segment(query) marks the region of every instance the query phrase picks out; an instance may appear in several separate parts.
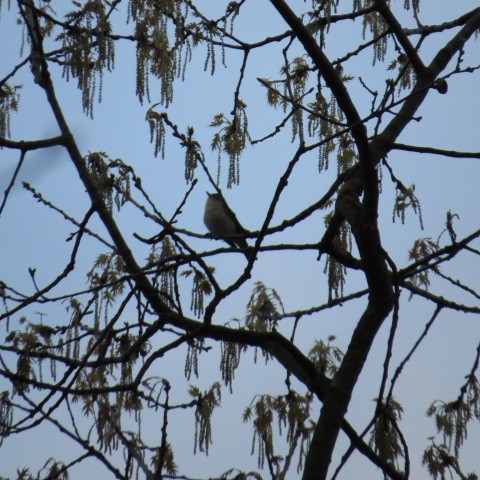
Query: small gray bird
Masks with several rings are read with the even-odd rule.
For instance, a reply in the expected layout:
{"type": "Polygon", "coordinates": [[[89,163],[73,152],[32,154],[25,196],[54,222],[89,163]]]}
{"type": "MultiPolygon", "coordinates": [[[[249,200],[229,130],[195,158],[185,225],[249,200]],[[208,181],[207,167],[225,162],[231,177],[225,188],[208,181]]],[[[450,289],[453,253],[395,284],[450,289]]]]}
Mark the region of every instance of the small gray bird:
{"type": "Polygon", "coordinates": [[[208,197],[206,202],[204,216],[204,222],[210,233],[226,242],[232,247],[236,247],[241,249],[248,260],[250,247],[249,248],[246,240],[243,236],[246,232],[237,219],[235,215],[219,194],[207,192],[208,197]]]}

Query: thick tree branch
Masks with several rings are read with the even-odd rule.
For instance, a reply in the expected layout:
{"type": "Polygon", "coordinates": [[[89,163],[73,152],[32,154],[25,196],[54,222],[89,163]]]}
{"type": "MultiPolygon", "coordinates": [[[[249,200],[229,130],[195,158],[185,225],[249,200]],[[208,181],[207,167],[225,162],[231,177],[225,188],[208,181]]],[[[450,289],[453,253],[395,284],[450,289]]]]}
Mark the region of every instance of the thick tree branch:
{"type": "Polygon", "coordinates": [[[58,136],[50,138],[38,140],[24,141],[14,141],[4,138],[0,138],[0,147],[4,147],[12,149],[18,149],[23,151],[27,151],[64,145],[64,141],[63,136],[58,136]]]}
{"type": "Polygon", "coordinates": [[[375,0],[374,3],[376,8],[398,40],[408,57],[417,75],[421,75],[426,68],[418,54],[418,53],[408,38],[398,20],[393,14],[385,0],[375,0]]]}
{"type": "Polygon", "coordinates": [[[377,161],[386,155],[400,134],[414,117],[416,112],[425,99],[440,73],[445,69],[456,53],[462,49],[468,39],[477,31],[480,26],[480,8],[477,8],[462,28],[436,55],[423,74],[419,75],[411,96],[407,98],[397,114],[387,126],[382,133],[375,138],[371,143],[371,151],[377,161]]]}
{"type": "Polygon", "coordinates": [[[349,346],[339,369],[326,393],[319,420],[313,436],[306,463],[303,480],[317,480],[326,478],[342,420],[347,411],[353,390],[367,357],[374,339],[381,325],[390,312],[393,306],[393,293],[390,276],[384,259],[379,253],[380,247],[375,248],[376,243],[370,236],[363,231],[364,225],[352,229],[364,264],[370,291],[369,302],[367,307],[355,329],[349,346]]]}
{"type": "Polygon", "coordinates": [[[319,421],[315,430],[307,457],[303,480],[317,480],[326,478],[336,440],[355,385],[378,329],[390,311],[393,305],[393,293],[389,274],[381,246],[379,233],[376,225],[378,200],[378,183],[375,167],[375,161],[380,161],[378,156],[372,163],[366,137],[366,129],[340,77],[315,40],[300,20],[283,0],[271,0],[271,2],[290,26],[312,59],[336,99],[339,106],[345,114],[358,150],[362,172],[363,184],[359,189],[354,178],[348,180],[343,190],[344,196],[338,195],[336,213],[340,224],[346,217],[352,227],[365,271],[370,292],[369,304],[354,333],[347,352],[338,371],[326,393],[319,421]],[[353,197],[360,194],[364,188],[364,203],[357,210],[353,197]],[[355,219],[352,215],[356,210],[359,214],[355,219]],[[340,204],[346,207],[339,210],[340,204]]]}
{"type": "Polygon", "coordinates": [[[302,22],[295,14],[284,0],[271,0],[272,4],[292,29],[293,33],[301,43],[319,70],[327,85],[331,90],[335,97],[341,109],[345,114],[348,124],[352,126],[352,134],[359,150],[361,160],[367,162],[369,157],[366,130],[345,86],[339,75],[320,47],[306,27],[302,22]]]}
{"type": "Polygon", "coordinates": [[[308,29],[295,14],[284,0],[271,0],[272,4],[277,10],[290,27],[309,55],[332,92],[341,110],[344,112],[358,151],[360,162],[363,167],[363,173],[365,185],[365,203],[368,210],[375,212],[378,200],[377,181],[374,166],[371,161],[370,153],[368,144],[366,127],[362,122],[357,110],[340,76],[326,56],[308,29]]]}
{"type": "Polygon", "coordinates": [[[92,205],[105,226],[124,261],[127,272],[134,277],[137,284],[148,300],[159,314],[171,312],[170,308],[164,303],[157,291],[142,272],[110,212],[104,200],[102,195],[89,172],[58,102],[43,51],[42,40],[38,24],[36,21],[35,12],[25,5],[21,10],[29,30],[32,41],[32,54],[39,59],[41,68],[39,73],[40,77],[38,82],[45,92],[51,108],[64,139],[64,144],[91,200],[92,205]],[[29,16],[33,17],[34,21],[30,20],[29,16]]]}
{"type": "MultiPolygon", "coordinates": [[[[234,329],[216,325],[211,325],[202,331],[202,335],[211,339],[239,343],[245,345],[260,347],[274,356],[278,362],[282,365],[302,383],[315,393],[320,400],[325,401],[325,396],[330,388],[330,380],[323,375],[318,373],[313,364],[295,345],[277,332],[264,333],[234,329]]],[[[364,455],[385,472],[394,480],[403,480],[403,476],[390,465],[379,457],[361,438],[346,420],[342,417],[340,421],[340,427],[358,451],[364,455]]],[[[172,316],[168,315],[168,323],[188,332],[197,331],[201,323],[178,315],[172,316]]],[[[153,325],[145,331],[145,338],[139,338],[138,342],[142,342],[154,335],[157,327],[153,325]]]]}
{"type": "Polygon", "coordinates": [[[446,31],[444,30],[455,28],[463,25],[476,13],[477,9],[471,11],[454,20],[435,25],[423,25],[417,28],[404,29],[405,34],[410,35],[422,35],[426,36],[432,33],[436,33],[446,31]]]}
{"type": "Polygon", "coordinates": [[[445,156],[456,158],[475,158],[480,159],[480,152],[464,152],[453,150],[449,150],[441,149],[430,147],[416,146],[408,145],[400,143],[395,143],[391,146],[392,150],[398,150],[407,151],[424,154],[423,153],[445,156]]]}

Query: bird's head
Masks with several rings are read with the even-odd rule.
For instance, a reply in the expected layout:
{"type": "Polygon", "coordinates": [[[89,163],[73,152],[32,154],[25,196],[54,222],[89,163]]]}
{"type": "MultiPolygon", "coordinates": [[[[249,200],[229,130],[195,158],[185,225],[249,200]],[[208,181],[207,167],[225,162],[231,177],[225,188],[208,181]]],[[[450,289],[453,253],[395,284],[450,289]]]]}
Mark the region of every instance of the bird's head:
{"type": "Polygon", "coordinates": [[[214,198],[221,199],[221,196],[217,193],[211,193],[207,191],[207,193],[206,191],[207,194],[210,198],[214,198]]]}
{"type": "Polygon", "coordinates": [[[208,196],[208,200],[212,201],[213,202],[219,202],[223,203],[223,200],[220,194],[216,193],[214,193],[206,192],[208,196]]]}

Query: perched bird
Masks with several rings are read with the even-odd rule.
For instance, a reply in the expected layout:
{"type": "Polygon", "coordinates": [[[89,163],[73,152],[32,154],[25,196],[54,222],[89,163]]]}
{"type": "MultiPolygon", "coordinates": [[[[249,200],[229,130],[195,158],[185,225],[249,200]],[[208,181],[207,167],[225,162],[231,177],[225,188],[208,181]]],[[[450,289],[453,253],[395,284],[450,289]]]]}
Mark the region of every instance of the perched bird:
{"type": "Polygon", "coordinates": [[[232,247],[236,247],[241,249],[248,260],[250,247],[249,248],[246,240],[243,236],[246,232],[237,219],[235,215],[220,195],[216,193],[211,194],[207,192],[208,197],[206,202],[204,216],[204,222],[210,233],[226,242],[232,247]]]}

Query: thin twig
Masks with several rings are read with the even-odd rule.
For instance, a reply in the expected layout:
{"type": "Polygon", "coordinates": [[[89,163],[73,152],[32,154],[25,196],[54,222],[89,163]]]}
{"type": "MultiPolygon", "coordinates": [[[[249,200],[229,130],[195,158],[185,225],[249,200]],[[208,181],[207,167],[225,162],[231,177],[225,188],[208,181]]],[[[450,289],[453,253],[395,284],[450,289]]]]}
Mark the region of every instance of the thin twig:
{"type": "Polygon", "coordinates": [[[16,168],[9,184],[4,193],[4,197],[1,205],[0,206],[0,218],[3,211],[7,201],[9,194],[15,183],[15,181],[22,166],[25,158],[26,152],[27,151],[23,150],[21,152],[20,158],[17,164],[16,168]]]}

